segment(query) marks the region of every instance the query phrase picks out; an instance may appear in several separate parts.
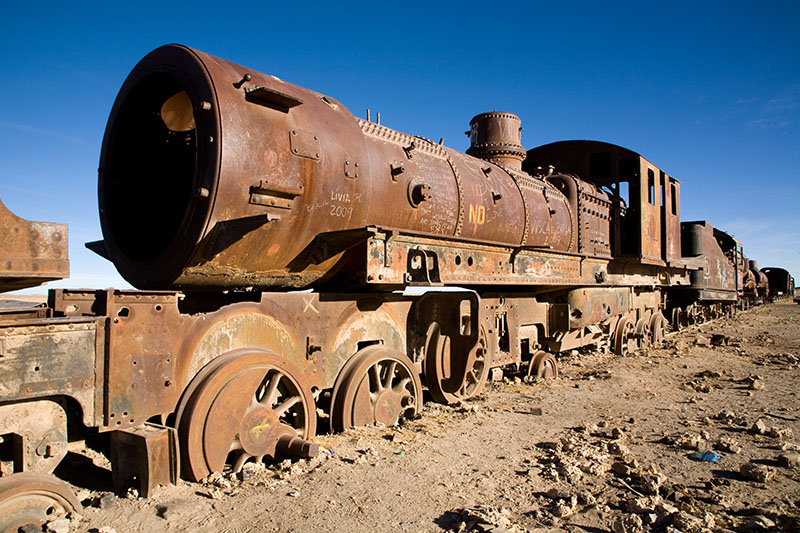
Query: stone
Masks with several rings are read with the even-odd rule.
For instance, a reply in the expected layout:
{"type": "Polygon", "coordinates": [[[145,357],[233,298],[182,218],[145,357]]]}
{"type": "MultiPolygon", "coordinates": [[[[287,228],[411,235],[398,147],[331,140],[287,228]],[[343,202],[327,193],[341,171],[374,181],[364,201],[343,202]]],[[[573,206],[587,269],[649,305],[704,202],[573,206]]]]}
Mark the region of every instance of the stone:
{"type": "Polygon", "coordinates": [[[19,533],[41,533],[43,529],[39,526],[32,524],[27,524],[17,529],[19,533]]]}
{"type": "Polygon", "coordinates": [[[678,512],[678,508],[665,502],[660,502],[656,507],[656,513],[657,517],[652,527],[659,529],[667,526],[672,523],[673,518],[678,512]]]}
{"type": "Polygon", "coordinates": [[[656,498],[650,497],[641,497],[633,499],[626,502],[625,506],[625,510],[631,513],[643,514],[646,513],[654,512],[657,502],[656,498]]]}
{"type": "Polygon", "coordinates": [[[680,511],[674,515],[672,519],[672,527],[683,532],[697,531],[703,526],[703,520],[700,518],[684,511],[680,511]]]}
{"type": "Polygon", "coordinates": [[[707,442],[700,434],[687,434],[677,438],[674,442],[675,445],[680,448],[690,450],[705,451],[709,447],[707,442]]]}
{"type": "Polygon", "coordinates": [[[109,526],[103,526],[97,530],[97,533],[117,533],[115,529],[109,526]]]}
{"type": "Polygon", "coordinates": [[[791,468],[796,467],[800,464],[800,454],[796,452],[789,452],[780,454],[777,458],[778,463],[782,466],[791,468]]]}
{"type": "Polygon", "coordinates": [[[661,476],[655,475],[646,475],[641,477],[640,482],[640,486],[641,490],[644,494],[651,495],[655,495],[659,493],[659,489],[662,481],[661,476]]]}
{"type": "Polygon", "coordinates": [[[727,411],[723,411],[714,416],[714,418],[723,422],[730,423],[734,421],[737,417],[733,412],[727,411]]]}
{"type": "Polygon", "coordinates": [[[736,454],[740,453],[742,449],[736,442],[729,437],[725,436],[721,436],[715,445],[715,448],[721,451],[736,454]]]}
{"type": "Polygon", "coordinates": [[[765,483],[773,479],[775,475],[775,470],[771,468],[761,464],[751,462],[741,465],[740,470],[740,474],[748,480],[765,483]]]}
{"type": "Polygon", "coordinates": [[[641,517],[644,523],[648,525],[653,525],[658,520],[658,516],[656,513],[652,512],[649,512],[642,514],[641,517]]]}
{"type": "Polygon", "coordinates": [[[614,473],[620,476],[628,476],[631,472],[631,468],[623,462],[618,461],[612,464],[611,469],[614,473]]]}
{"type": "Polygon", "coordinates": [[[607,448],[609,453],[616,456],[624,456],[629,454],[630,452],[629,448],[623,443],[618,441],[612,441],[608,443],[607,448]]]}
{"type": "Polygon", "coordinates": [[[598,502],[596,498],[590,491],[581,491],[578,495],[578,500],[580,504],[585,505],[594,505],[598,502]]]}
{"type": "Polygon", "coordinates": [[[490,374],[491,381],[495,382],[499,382],[503,380],[503,370],[500,368],[493,368],[491,371],[491,376],[490,374]]]}
{"type": "Polygon", "coordinates": [[[549,498],[554,499],[570,499],[573,495],[571,491],[561,488],[552,488],[546,493],[549,498]]]}
{"type": "Polygon", "coordinates": [[[699,346],[709,346],[710,344],[710,340],[709,338],[702,335],[698,334],[695,339],[695,344],[699,346]]]}
{"type": "Polygon", "coordinates": [[[71,521],[66,518],[51,521],[46,524],[46,533],[69,533],[71,521]]]}
{"type": "Polygon", "coordinates": [[[96,506],[103,510],[114,509],[117,505],[117,499],[115,494],[110,492],[106,492],[97,499],[96,506]]]}
{"type": "Polygon", "coordinates": [[[771,531],[776,526],[775,522],[763,515],[753,515],[748,518],[743,525],[743,529],[746,531],[756,533],[771,531]]]}
{"type": "Polygon", "coordinates": [[[720,334],[713,334],[710,339],[710,343],[715,346],[719,346],[728,345],[730,340],[728,336],[720,334]]]}
{"type": "Polygon", "coordinates": [[[785,440],[792,437],[792,430],[788,428],[784,429],[776,427],[770,427],[767,433],[767,435],[771,437],[776,439],[785,440]]]}
{"type": "Polygon", "coordinates": [[[196,505],[192,501],[183,499],[185,500],[178,500],[166,503],[157,507],[157,511],[158,515],[165,520],[170,521],[177,517],[184,516],[192,512],[196,505]]]}
{"type": "Polygon", "coordinates": [[[566,502],[560,499],[553,507],[551,512],[555,516],[559,518],[564,518],[570,516],[575,511],[575,506],[570,503],[572,502],[566,502]]]}
{"type": "Polygon", "coordinates": [[[255,463],[251,462],[246,462],[243,466],[239,474],[241,480],[244,481],[251,479],[254,477],[258,469],[255,463]]]}
{"type": "Polygon", "coordinates": [[[750,428],[749,432],[753,434],[764,435],[769,431],[769,427],[763,419],[759,418],[750,428]]]}
{"type": "Polygon", "coordinates": [[[635,514],[625,514],[616,518],[612,525],[612,531],[615,533],[643,533],[645,530],[644,524],[641,518],[635,514]]]}

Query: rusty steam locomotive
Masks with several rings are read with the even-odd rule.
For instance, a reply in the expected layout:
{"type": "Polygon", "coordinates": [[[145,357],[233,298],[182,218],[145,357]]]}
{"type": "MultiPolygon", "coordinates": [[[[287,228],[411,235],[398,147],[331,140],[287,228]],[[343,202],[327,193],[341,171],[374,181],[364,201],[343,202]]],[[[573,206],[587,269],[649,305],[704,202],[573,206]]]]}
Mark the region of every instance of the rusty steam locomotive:
{"type": "MultiPolygon", "coordinates": [[[[621,354],[661,342],[666,329],[734,312],[750,290],[753,300],[766,296],[766,275],[749,266],[738,240],[704,222],[680,222],[680,183],[637,153],[604,142],[563,141],[525,151],[520,142],[520,120],[512,113],[488,112],[471,119],[467,154],[355,117],[337,100],[183,46],[169,45],[151,52],[131,72],[114,103],[102,147],[98,191],[103,240],[86,245],[109,260],[137,290],[51,290],[46,307],[6,307],[0,319],[0,530],[46,521],[49,511],[71,511],[79,506],[67,485],[50,476],[73,441],[82,439],[87,427],[109,435],[114,481],[120,489],[133,484],[143,495],[182,476],[193,481],[254,459],[313,456],[315,432],[376,423],[391,425],[419,410],[426,395],[439,403],[465,400],[481,391],[492,368],[505,367],[540,378],[556,377],[558,352],[592,345],[621,354]],[[402,291],[414,285],[427,291],[402,291]]],[[[2,207],[0,290],[32,286],[67,275],[66,226],[20,220],[2,207]]]]}

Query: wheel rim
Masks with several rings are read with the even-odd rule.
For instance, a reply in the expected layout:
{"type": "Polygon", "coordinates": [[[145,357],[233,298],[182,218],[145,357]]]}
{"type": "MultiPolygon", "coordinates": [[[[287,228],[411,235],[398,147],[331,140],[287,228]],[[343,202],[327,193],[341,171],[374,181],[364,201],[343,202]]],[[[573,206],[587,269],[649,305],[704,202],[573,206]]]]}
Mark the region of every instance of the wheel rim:
{"type": "Polygon", "coordinates": [[[635,340],[633,337],[633,326],[630,320],[626,318],[622,318],[618,323],[615,331],[614,348],[615,353],[619,355],[626,355],[632,352],[634,348],[635,340]]]}
{"type": "Polygon", "coordinates": [[[185,477],[198,481],[212,472],[222,471],[227,461],[236,472],[249,460],[261,461],[265,457],[276,458],[281,439],[297,437],[308,439],[314,435],[316,420],[313,396],[299,371],[277,355],[265,352],[242,349],[226,354],[212,362],[197,375],[185,394],[178,411],[178,426],[185,477]]]}
{"type": "Polygon", "coordinates": [[[654,347],[659,347],[663,343],[664,333],[664,326],[665,320],[661,312],[656,312],[652,317],[650,321],[650,326],[651,342],[654,347]]]}
{"type": "Polygon", "coordinates": [[[558,366],[554,355],[543,351],[537,351],[531,359],[529,366],[528,375],[538,380],[556,379],[558,376],[558,366]]]}
{"type": "Polygon", "coordinates": [[[480,393],[488,379],[490,363],[489,363],[484,330],[481,328],[477,344],[472,350],[472,365],[467,371],[459,389],[454,393],[445,391],[442,386],[443,381],[450,378],[451,345],[449,336],[442,335],[439,324],[435,322],[429,327],[426,344],[426,354],[424,364],[424,372],[426,384],[434,401],[441,403],[457,403],[473,397],[480,393]]]}
{"type": "Polygon", "coordinates": [[[650,331],[650,325],[646,319],[642,318],[637,323],[635,331],[636,331],[636,336],[638,343],[638,348],[643,349],[649,348],[651,332],[650,331]]]}
{"type": "Polygon", "coordinates": [[[0,533],[15,532],[24,526],[31,525],[40,527],[48,522],[78,511],[82,507],[70,488],[64,483],[48,475],[29,473],[16,473],[0,479],[0,533]]]}
{"type": "Polygon", "coordinates": [[[332,430],[339,431],[358,426],[381,424],[388,426],[396,424],[400,419],[415,416],[422,405],[420,380],[415,367],[409,358],[400,352],[380,345],[374,345],[363,349],[355,355],[345,364],[338,377],[332,394],[331,421],[332,430]]]}

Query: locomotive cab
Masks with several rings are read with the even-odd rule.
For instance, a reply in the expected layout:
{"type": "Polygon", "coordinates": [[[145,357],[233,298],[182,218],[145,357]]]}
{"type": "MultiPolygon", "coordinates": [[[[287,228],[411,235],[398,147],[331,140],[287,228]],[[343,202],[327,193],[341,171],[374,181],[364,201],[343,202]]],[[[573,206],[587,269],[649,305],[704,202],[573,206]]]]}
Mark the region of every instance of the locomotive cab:
{"type": "Polygon", "coordinates": [[[523,169],[532,174],[540,173],[542,168],[553,167],[560,173],[575,174],[592,186],[596,193],[579,195],[575,206],[578,216],[582,218],[581,227],[598,225],[591,218],[598,215],[598,199],[608,198],[609,210],[606,226],[613,256],[652,265],[664,266],[681,259],[680,215],[680,183],[640,155],[622,147],[595,141],[560,141],[529,150],[523,169]]]}

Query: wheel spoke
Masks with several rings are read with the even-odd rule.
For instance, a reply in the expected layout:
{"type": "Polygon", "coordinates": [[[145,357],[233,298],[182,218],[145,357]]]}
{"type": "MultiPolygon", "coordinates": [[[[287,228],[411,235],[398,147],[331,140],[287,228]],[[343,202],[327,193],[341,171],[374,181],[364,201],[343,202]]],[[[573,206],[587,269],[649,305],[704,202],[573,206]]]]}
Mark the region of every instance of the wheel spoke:
{"type": "Polygon", "coordinates": [[[405,389],[406,391],[406,386],[411,382],[411,378],[407,377],[403,379],[391,389],[397,393],[402,393],[405,389]]]}
{"type": "Polygon", "coordinates": [[[391,387],[391,383],[394,376],[397,365],[397,361],[391,361],[391,362],[386,373],[386,376],[382,388],[387,389],[391,387]]]}
{"type": "Polygon", "coordinates": [[[279,418],[284,415],[287,410],[297,404],[302,399],[298,396],[292,396],[284,401],[273,409],[276,414],[279,418]]]}
{"type": "Polygon", "coordinates": [[[370,367],[369,374],[370,372],[370,392],[379,392],[384,388],[380,378],[379,371],[379,367],[380,363],[378,362],[370,367]]]}
{"type": "Polygon", "coordinates": [[[234,472],[240,472],[244,464],[247,460],[253,456],[243,452],[239,454],[232,468],[234,472]]]}
{"type": "Polygon", "coordinates": [[[283,376],[281,373],[276,371],[269,379],[269,383],[267,387],[266,386],[266,391],[260,402],[262,404],[271,408],[277,398],[278,387],[279,383],[283,376]]]}

